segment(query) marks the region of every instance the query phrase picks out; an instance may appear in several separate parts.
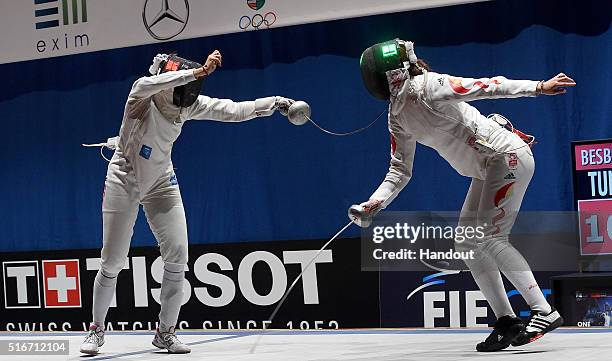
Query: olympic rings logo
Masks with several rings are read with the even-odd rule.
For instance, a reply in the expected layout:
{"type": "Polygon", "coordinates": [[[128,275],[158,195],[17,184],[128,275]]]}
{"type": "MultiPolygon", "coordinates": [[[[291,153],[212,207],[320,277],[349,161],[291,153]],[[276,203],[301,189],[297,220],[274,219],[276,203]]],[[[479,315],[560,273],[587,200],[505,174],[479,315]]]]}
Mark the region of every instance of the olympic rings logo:
{"type": "Polygon", "coordinates": [[[269,12],[264,15],[258,14],[254,14],[252,18],[246,15],[242,16],[239,20],[238,25],[241,30],[246,30],[252,27],[257,30],[261,27],[264,26],[269,29],[276,21],[277,17],[274,12],[269,12]]]}

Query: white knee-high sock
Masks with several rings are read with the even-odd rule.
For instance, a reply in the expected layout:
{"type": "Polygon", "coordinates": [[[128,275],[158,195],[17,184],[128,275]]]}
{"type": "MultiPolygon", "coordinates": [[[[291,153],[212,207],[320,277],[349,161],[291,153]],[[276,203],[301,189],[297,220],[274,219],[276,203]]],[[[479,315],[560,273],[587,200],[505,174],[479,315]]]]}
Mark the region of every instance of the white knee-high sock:
{"type": "Polygon", "coordinates": [[[475,259],[465,261],[475,281],[488,302],[490,306],[493,310],[497,318],[505,316],[515,316],[507,296],[499,270],[493,259],[486,254],[477,250],[474,254],[476,255],[475,259]]]}
{"type": "Polygon", "coordinates": [[[516,288],[533,311],[546,314],[550,313],[552,309],[546,299],[537,283],[529,265],[519,251],[510,244],[507,239],[502,239],[490,242],[487,251],[495,261],[499,268],[508,279],[516,288]]]}
{"type": "Polygon", "coordinates": [[[175,327],[178,320],[178,317],[182,304],[184,292],[183,288],[184,274],[184,265],[180,264],[165,263],[164,268],[164,273],[162,282],[160,299],[161,309],[159,316],[160,322],[160,331],[168,331],[171,327],[175,327]]]}
{"type": "Polygon", "coordinates": [[[93,293],[93,305],[92,309],[93,317],[93,323],[104,328],[105,319],[113,296],[115,291],[117,279],[117,275],[110,277],[104,274],[100,268],[95,278],[93,293]]]}

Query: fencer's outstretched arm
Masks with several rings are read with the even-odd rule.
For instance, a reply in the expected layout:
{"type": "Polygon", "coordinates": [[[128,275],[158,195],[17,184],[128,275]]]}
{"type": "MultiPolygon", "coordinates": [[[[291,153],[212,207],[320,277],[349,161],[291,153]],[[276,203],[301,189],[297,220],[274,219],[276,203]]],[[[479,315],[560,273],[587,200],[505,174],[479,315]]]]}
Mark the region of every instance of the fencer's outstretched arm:
{"type": "Polygon", "coordinates": [[[142,77],[135,81],[129,94],[128,99],[143,99],[151,97],[161,91],[183,85],[195,80],[194,70],[190,69],[186,70],[174,71],[163,73],[158,75],[142,77]]]}
{"type": "Polygon", "coordinates": [[[450,75],[430,72],[427,75],[428,79],[425,90],[425,95],[431,102],[452,102],[471,101],[481,99],[510,98],[534,96],[538,94],[537,89],[540,82],[529,80],[513,80],[500,76],[489,78],[481,78],[480,79],[455,77],[450,75]]]}
{"type": "Polygon", "coordinates": [[[549,95],[556,95],[566,93],[566,88],[575,86],[576,82],[564,73],[560,73],[546,81],[518,80],[513,80],[500,76],[489,78],[482,78],[478,79],[454,77],[454,76],[429,72],[427,74],[428,80],[426,84],[425,94],[428,99],[433,102],[452,102],[469,101],[481,99],[508,98],[512,98],[528,96],[535,96],[540,94],[549,95]]]}
{"type": "Polygon", "coordinates": [[[416,143],[411,134],[407,133],[395,119],[390,118],[389,125],[389,130],[391,134],[391,154],[390,167],[384,180],[375,192],[371,195],[370,200],[382,202],[380,209],[383,209],[394,200],[401,191],[407,184],[412,176],[412,172],[416,143]]]}
{"type": "Polygon", "coordinates": [[[278,103],[285,98],[279,97],[272,97],[260,98],[253,101],[246,101],[236,102],[229,99],[225,99],[211,98],[206,96],[200,95],[192,106],[188,110],[187,119],[204,120],[210,120],[228,122],[239,122],[249,120],[257,117],[272,115],[278,107],[278,103]]]}

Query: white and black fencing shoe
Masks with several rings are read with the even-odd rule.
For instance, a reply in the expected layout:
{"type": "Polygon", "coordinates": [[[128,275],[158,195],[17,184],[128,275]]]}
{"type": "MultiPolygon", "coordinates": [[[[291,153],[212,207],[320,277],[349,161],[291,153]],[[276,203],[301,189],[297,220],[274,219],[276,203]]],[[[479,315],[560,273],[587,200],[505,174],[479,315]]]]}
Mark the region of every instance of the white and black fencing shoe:
{"type": "Polygon", "coordinates": [[[530,319],[524,331],[519,334],[512,342],[512,346],[521,346],[535,341],[542,337],[545,334],[563,325],[564,321],[561,315],[553,308],[549,314],[533,314],[530,319]]]}
{"type": "Polygon", "coordinates": [[[167,349],[169,353],[183,354],[191,352],[191,349],[186,345],[179,341],[175,333],[175,327],[171,327],[167,332],[163,332],[158,328],[155,335],[154,339],[152,342],[153,345],[161,349],[167,349]]]}
{"type": "Polygon", "coordinates": [[[89,332],[82,344],[80,348],[80,352],[85,354],[94,355],[98,354],[100,348],[104,343],[104,332],[103,328],[95,324],[90,324],[89,332]]]}
{"type": "Polygon", "coordinates": [[[520,318],[509,316],[503,316],[496,321],[493,331],[486,339],[486,340],[477,344],[476,349],[479,352],[493,352],[502,350],[510,346],[515,337],[524,331],[524,326],[523,322],[520,318]]]}

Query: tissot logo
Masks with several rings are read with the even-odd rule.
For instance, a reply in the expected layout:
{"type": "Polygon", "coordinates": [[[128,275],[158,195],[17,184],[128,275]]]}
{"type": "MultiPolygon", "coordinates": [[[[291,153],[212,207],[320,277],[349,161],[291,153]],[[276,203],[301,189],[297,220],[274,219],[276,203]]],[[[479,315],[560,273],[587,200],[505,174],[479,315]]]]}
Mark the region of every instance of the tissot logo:
{"type": "Polygon", "coordinates": [[[3,274],[5,309],[18,308],[41,308],[40,300],[39,279],[38,265],[37,261],[17,261],[13,262],[2,262],[3,274]]]}
{"type": "Polygon", "coordinates": [[[79,272],[79,260],[62,260],[60,261],[42,261],[43,275],[43,280],[45,299],[45,307],[49,308],[58,307],[81,307],[80,281],[79,272]]]}
{"type": "Polygon", "coordinates": [[[173,38],[180,34],[185,28],[189,18],[189,5],[188,0],[146,0],[143,9],[142,14],[143,24],[150,35],[157,40],[168,40],[173,38]]]}

